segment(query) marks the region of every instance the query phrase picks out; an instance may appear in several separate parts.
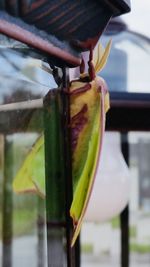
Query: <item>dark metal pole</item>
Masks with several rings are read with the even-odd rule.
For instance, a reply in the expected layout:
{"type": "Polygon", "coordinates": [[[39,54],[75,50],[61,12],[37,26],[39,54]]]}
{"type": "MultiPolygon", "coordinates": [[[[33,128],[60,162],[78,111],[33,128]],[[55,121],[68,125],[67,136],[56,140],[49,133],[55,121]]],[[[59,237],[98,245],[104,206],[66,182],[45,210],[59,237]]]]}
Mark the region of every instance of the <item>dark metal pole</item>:
{"type": "Polygon", "coordinates": [[[64,242],[65,236],[65,187],[64,164],[64,160],[62,130],[62,103],[60,95],[60,89],[53,89],[45,96],[44,101],[44,126],[45,148],[45,166],[46,188],[46,207],[47,229],[47,247],[48,263],[48,267],[65,267],[65,246],[64,242]]]}
{"type": "MultiPolygon", "coordinates": [[[[123,211],[120,216],[121,232],[121,267],[129,267],[129,205],[127,205],[125,209],[123,211]]],[[[127,133],[123,133],[122,135],[121,133],[121,147],[124,158],[128,166],[129,166],[129,150],[128,135],[127,133]]]]}
{"type": "Polygon", "coordinates": [[[75,260],[74,249],[71,249],[71,242],[72,230],[73,228],[72,223],[69,212],[72,200],[72,193],[73,195],[72,188],[72,163],[71,158],[72,160],[71,149],[71,135],[69,126],[70,124],[70,112],[69,95],[65,93],[68,92],[69,94],[69,84],[68,71],[65,67],[63,70],[63,85],[62,92],[63,110],[64,134],[64,156],[65,162],[64,160],[65,166],[64,165],[65,170],[65,174],[66,194],[66,228],[67,248],[67,267],[71,267],[75,266],[75,260]]]}
{"type": "Polygon", "coordinates": [[[80,267],[79,241],[78,240],[77,245],[71,248],[71,240],[73,232],[73,224],[70,215],[70,208],[73,196],[72,173],[72,160],[71,143],[70,114],[69,89],[68,68],[62,68],[62,78],[56,77],[61,85],[59,89],[50,90],[44,100],[44,123],[45,145],[46,192],[46,200],[47,222],[48,266],[57,266],[59,267],[64,266],[64,254],[65,246],[64,239],[66,243],[66,255],[67,267],[80,267]]]}
{"type": "Polygon", "coordinates": [[[81,265],[81,246],[80,239],[80,235],[79,235],[76,241],[75,246],[75,265],[76,267],[80,267],[81,265]]]}
{"type": "Polygon", "coordinates": [[[73,196],[72,165],[72,161],[71,140],[71,130],[69,126],[70,124],[70,108],[69,87],[69,80],[68,69],[64,67],[63,72],[63,86],[62,86],[64,90],[62,91],[63,95],[63,105],[64,135],[64,151],[65,167],[66,195],[66,228],[67,248],[67,266],[70,267],[80,267],[81,261],[80,235],[78,238],[73,248],[71,248],[71,240],[73,232],[73,223],[71,218],[70,217],[70,207],[72,202],[73,196]]]}
{"type": "Polygon", "coordinates": [[[38,197],[37,202],[38,200],[38,210],[37,227],[38,243],[37,253],[38,259],[38,267],[42,267],[45,266],[45,261],[44,244],[44,234],[45,222],[44,218],[45,210],[45,203],[42,199],[38,197]]]}
{"type": "Polygon", "coordinates": [[[11,267],[12,265],[12,237],[13,233],[12,226],[12,216],[13,204],[12,187],[11,187],[13,176],[13,143],[11,139],[10,140],[8,136],[4,136],[4,169],[3,190],[3,194],[2,215],[2,267],[11,267]]]}

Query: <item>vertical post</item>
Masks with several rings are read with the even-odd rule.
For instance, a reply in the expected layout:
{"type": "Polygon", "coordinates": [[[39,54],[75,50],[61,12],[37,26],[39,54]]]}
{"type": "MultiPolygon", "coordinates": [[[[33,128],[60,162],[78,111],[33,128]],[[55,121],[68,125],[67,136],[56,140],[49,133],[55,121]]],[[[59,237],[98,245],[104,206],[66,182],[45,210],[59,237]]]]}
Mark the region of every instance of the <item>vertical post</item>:
{"type": "Polygon", "coordinates": [[[75,246],[75,265],[76,267],[80,267],[81,263],[81,248],[80,239],[80,235],[79,235],[76,241],[75,246]]]}
{"type": "MultiPolygon", "coordinates": [[[[120,216],[121,230],[121,267],[129,267],[129,205],[127,205],[125,209],[122,212],[120,216]]],[[[129,150],[128,135],[127,133],[123,133],[122,135],[121,133],[121,147],[124,158],[128,166],[129,166],[129,150]]]]}
{"type": "Polygon", "coordinates": [[[46,188],[46,207],[47,229],[47,245],[48,263],[48,267],[61,267],[65,266],[64,242],[65,218],[65,185],[64,166],[64,162],[62,124],[62,103],[59,89],[55,89],[49,91],[44,100],[44,125],[45,147],[45,166],[46,188]]]}
{"type": "Polygon", "coordinates": [[[13,235],[12,228],[12,218],[13,202],[12,189],[13,169],[13,144],[12,139],[6,136],[5,135],[4,142],[4,167],[3,190],[3,194],[2,215],[2,267],[11,267],[12,265],[12,233],[13,235]]]}
{"type": "Polygon", "coordinates": [[[73,229],[73,226],[69,211],[71,205],[73,192],[72,187],[72,160],[71,145],[70,118],[70,110],[69,95],[67,89],[69,93],[69,88],[68,69],[63,68],[61,88],[52,90],[49,91],[44,100],[44,117],[45,151],[46,194],[47,227],[48,263],[48,267],[53,266],[59,267],[63,266],[72,267],[79,267],[80,259],[76,260],[79,255],[79,245],[78,248],[78,253],[75,254],[76,248],[71,248],[71,241],[73,229]],[[66,250],[66,257],[64,257],[64,253],[66,250]],[[67,261],[67,265],[65,265],[65,260],[67,261]],[[75,263],[78,262],[78,265],[75,263]]]}
{"type": "Polygon", "coordinates": [[[37,254],[38,258],[38,267],[42,267],[45,266],[45,262],[44,247],[44,221],[45,223],[44,216],[45,206],[45,202],[38,197],[37,202],[38,200],[38,214],[37,223],[38,245],[38,251],[37,249],[38,256],[37,254]]]}
{"type": "Polygon", "coordinates": [[[76,263],[76,259],[75,255],[76,247],[72,248],[71,247],[71,240],[73,232],[73,225],[72,220],[69,213],[71,204],[72,202],[73,194],[72,173],[72,162],[71,141],[71,133],[69,125],[70,125],[70,108],[69,87],[68,68],[63,68],[62,94],[63,110],[63,126],[64,146],[64,171],[65,175],[66,193],[66,228],[67,248],[67,267],[79,267],[76,263]]]}

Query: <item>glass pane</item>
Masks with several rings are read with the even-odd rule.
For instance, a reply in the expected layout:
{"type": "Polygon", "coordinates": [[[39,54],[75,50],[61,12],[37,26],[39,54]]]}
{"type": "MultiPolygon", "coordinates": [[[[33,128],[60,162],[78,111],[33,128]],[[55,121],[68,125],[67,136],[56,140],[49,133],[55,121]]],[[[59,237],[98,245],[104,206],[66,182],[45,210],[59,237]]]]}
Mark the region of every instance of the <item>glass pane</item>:
{"type": "Polygon", "coordinates": [[[102,41],[105,45],[111,37],[113,41],[111,50],[107,65],[104,69],[100,74],[107,82],[109,86],[109,91],[126,92],[130,92],[143,93],[150,92],[149,88],[150,80],[149,72],[150,66],[150,39],[139,35],[133,32],[124,31],[118,34],[112,35],[103,36],[102,41]]]}
{"type": "Polygon", "coordinates": [[[130,209],[130,230],[131,228],[130,237],[130,249],[132,253],[132,262],[134,261],[137,266],[140,262],[141,266],[148,266],[149,262],[150,242],[150,226],[149,228],[150,222],[150,166],[149,162],[150,156],[150,133],[139,132],[139,133],[129,133],[130,151],[130,168],[132,177],[131,182],[131,186],[130,209]]]}
{"type": "Polygon", "coordinates": [[[114,23],[108,25],[101,39],[104,45],[112,38],[112,47],[106,68],[99,74],[105,78],[109,86],[110,91],[125,92],[148,93],[150,92],[149,88],[150,80],[149,70],[150,68],[150,33],[148,25],[150,24],[150,18],[149,14],[150,4],[149,0],[145,1],[137,0],[135,1],[131,1],[131,12],[120,17],[112,20],[114,23]]]}
{"type": "MultiPolygon", "coordinates": [[[[120,220],[118,215],[104,221],[102,219],[102,215],[107,209],[106,200],[109,201],[110,207],[113,211],[113,201],[121,193],[122,194],[120,184],[123,177],[123,173],[122,164],[115,152],[117,148],[115,142],[107,150],[107,160],[103,166],[103,160],[101,166],[101,171],[99,174],[101,181],[99,188],[99,205],[95,205],[96,216],[93,220],[93,222],[86,222],[83,226],[81,236],[82,260],[82,267],[96,267],[100,266],[105,267],[120,267],[120,252],[121,248],[120,244],[120,220]],[[109,170],[113,161],[115,171],[114,173],[111,168],[111,175],[109,170]],[[104,172],[104,171],[105,167],[107,170],[107,177],[104,172]],[[114,187],[116,186],[117,189],[114,195],[114,187]],[[104,190],[104,180],[107,186],[104,190]],[[94,220],[94,219],[99,217],[99,221],[94,220]],[[116,178],[117,183],[115,184],[115,176],[116,178]],[[104,191],[106,195],[101,194],[104,191]],[[112,196],[112,201],[109,200],[112,196]],[[102,210],[102,203],[104,204],[102,210]]],[[[130,267],[149,267],[150,237],[150,163],[150,133],[142,132],[132,132],[128,134],[129,154],[129,181],[130,187],[129,208],[130,224],[129,222],[130,242],[130,267]]],[[[103,150],[108,147],[104,144],[103,150]]],[[[113,135],[118,135],[118,133],[113,133],[113,135]]],[[[120,201],[120,196],[117,200],[120,201]]],[[[109,135],[109,141],[111,138],[109,135]]]]}
{"type": "Polygon", "coordinates": [[[149,36],[150,32],[149,31],[149,27],[146,26],[148,26],[150,22],[149,11],[150,7],[150,3],[149,0],[144,1],[144,3],[140,0],[132,1],[131,2],[131,12],[122,16],[122,18],[127,24],[130,29],[134,30],[143,34],[149,36]]]}
{"type": "MultiPolygon", "coordinates": [[[[0,234],[3,243],[1,243],[1,262],[2,266],[27,266],[27,264],[31,266],[45,266],[44,263],[46,260],[46,247],[45,224],[45,202],[42,198],[35,194],[30,193],[22,194],[18,194],[14,192],[12,185],[17,172],[25,158],[29,150],[31,150],[33,143],[37,138],[37,134],[33,134],[25,133],[26,134],[1,135],[1,145],[3,149],[1,151],[1,159],[3,156],[3,163],[1,167],[1,194],[0,196],[2,205],[0,209],[1,224],[2,228],[0,234]],[[42,263],[38,265],[36,265],[42,261],[42,263]]],[[[22,175],[22,179],[28,179],[28,171],[22,175]]]]}
{"type": "Polygon", "coordinates": [[[123,210],[127,203],[129,196],[129,191],[130,173],[122,155],[121,150],[121,141],[120,134],[116,132],[112,133],[106,133],[104,142],[103,147],[103,153],[101,159],[100,168],[98,172],[93,190],[91,197],[91,201],[92,209],[89,210],[87,220],[83,226],[81,234],[82,260],[82,267],[96,267],[100,266],[109,267],[107,266],[120,267],[120,253],[121,249],[120,244],[120,223],[118,215],[123,210]],[[93,195],[95,195],[95,199],[94,201],[93,195]],[[97,196],[94,194],[97,193],[97,196]]]}
{"type": "Polygon", "coordinates": [[[33,180],[30,175],[34,170],[34,177],[40,173],[43,182],[45,178],[44,161],[44,154],[43,150],[34,165],[29,160],[25,170],[21,173],[17,187],[17,191],[13,186],[13,182],[29,154],[33,149],[34,144],[43,131],[42,104],[43,98],[50,88],[56,88],[57,86],[51,74],[46,71],[50,69],[48,65],[41,60],[41,56],[31,51],[25,46],[6,38],[4,39],[0,34],[0,65],[2,66],[0,72],[0,266],[13,266],[17,267],[22,266],[43,267],[47,266],[46,247],[46,234],[45,211],[45,200],[39,191],[37,183],[42,181],[33,180]],[[28,188],[25,187],[29,184],[28,188]]]}

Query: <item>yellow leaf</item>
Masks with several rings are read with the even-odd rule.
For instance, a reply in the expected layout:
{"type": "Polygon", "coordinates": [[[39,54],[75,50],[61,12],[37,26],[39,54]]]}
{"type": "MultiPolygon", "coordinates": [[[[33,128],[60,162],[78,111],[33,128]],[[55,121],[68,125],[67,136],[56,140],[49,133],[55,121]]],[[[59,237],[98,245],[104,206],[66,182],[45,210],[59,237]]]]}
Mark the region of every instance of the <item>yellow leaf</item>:
{"type": "Polygon", "coordinates": [[[110,52],[111,46],[112,41],[110,40],[107,45],[105,49],[103,49],[103,48],[100,43],[96,48],[96,52],[95,50],[94,55],[95,53],[94,58],[94,63],[93,61],[95,68],[95,72],[97,73],[101,71],[105,66],[107,62],[108,57],[110,52]],[[97,57],[97,61],[96,59],[97,57]],[[96,66],[95,64],[96,62],[96,66]]]}
{"type": "Polygon", "coordinates": [[[44,136],[42,135],[35,143],[32,147],[25,159],[15,178],[13,182],[13,188],[14,192],[19,193],[25,193],[32,192],[37,193],[44,198],[45,194],[45,180],[44,159],[44,136]]]}
{"type": "MultiPolygon", "coordinates": [[[[106,90],[106,85],[103,79],[97,76],[94,81],[91,82],[91,90],[87,91],[81,97],[81,95],[73,97],[71,104],[71,111],[73,114],[77,112],[78,108],[80,110],[81,106],[87,104],[87,111],[88,117],[86,128],[82,128],[77,142],[77,146],[73,154],[73,174],[74,190],[73,201],[70,210],[70,214],[73,219],[74,225],[74,231],[71,245],[73,246],[79,233],[83,220],[86,209],[88,204],[92,189],[94,181],[102,145],[103,137],[105,122],[105,114],[108,109],[109,105],[109,99],[108,94],[106,90]]],[[[73,87],[79,84],[76,81],[73,87]]]]}
{"type": "Polygon", "coordinates": [[[101,43],[99,42],[97,46],[95,47],[93,55],[93,60],[92,61],[96,72],[97,72],[99,63],[103,55],[105,50],[101,43]]]}

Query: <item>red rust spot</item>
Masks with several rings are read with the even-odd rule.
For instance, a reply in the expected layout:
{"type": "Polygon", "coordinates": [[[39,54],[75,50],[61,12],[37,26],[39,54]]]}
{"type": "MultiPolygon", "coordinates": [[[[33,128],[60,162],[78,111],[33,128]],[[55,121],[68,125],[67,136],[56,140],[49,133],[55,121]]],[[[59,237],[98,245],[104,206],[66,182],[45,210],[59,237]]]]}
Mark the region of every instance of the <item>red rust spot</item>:
{"type": "Polygon", "coordinates": [[[75,95],[83,93],[91,89],[91,85],[92,84],[88,83],[83,86],[73,90],[73,91],[70,92],[70,95],[75,95]]]}
{"type": "Polygon", "coordinates": [[[71,123],[72,123],[78,119],[80,119],[82,115],[86,113],[88,109],[87,104],[84,104],[84,105],[80,111],[75,115],[71,118],[71,123]]]}
{"type": "Polygon", "coordinates": [[[33,10],[40,7],[41,6],[46,3],[46,0],[39,0],[31,4],[31,6],[32,10],[33,10]]]}
{"type": "Polygon", "coordinates": [[[88,119],[85,115],[85,113],[86,113],[88,109],[87,104],[85,104],[82,108],[76,115],[72,117],[71,122],[71,140],[72,148],[72,152],[74,151],[77,145],[79,136],[80,133],[88,121],[88,119]]]}
{"type": "Polygon", "coordinates": [[[73,40],[72,43],[74,46],[81,48],[85,51],[90,50],[91,46],[94,48],[98,41],[100,36],[102,33],[100,32],[96,37],[90,38],[89,38],[85,41],[73,40]]]}

